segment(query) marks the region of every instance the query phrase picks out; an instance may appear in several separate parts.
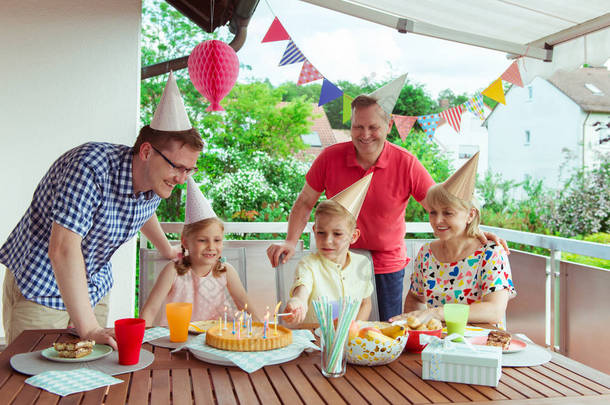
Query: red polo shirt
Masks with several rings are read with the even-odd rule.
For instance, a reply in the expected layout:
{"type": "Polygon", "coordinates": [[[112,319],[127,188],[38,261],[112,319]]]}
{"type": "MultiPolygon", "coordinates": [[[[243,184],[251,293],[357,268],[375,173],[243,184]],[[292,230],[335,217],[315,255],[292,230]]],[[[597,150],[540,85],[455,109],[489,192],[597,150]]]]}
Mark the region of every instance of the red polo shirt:
{"type": "Polygon", "coordinates": [[[374,166],[365,171],[357,162],[355,148],[352,142],[339,143],[325,148],[313,163],[306,176],[306,180],[310,187],[319,192],[324,192],[329,199],[370,172],[374,171],[372,180],[357,221],[362,236],[350,247],[371,250],[376,274],[392,273],[401,270],[408,262],[404,240],[405,230],[404,218],[406,206],[411,195],[418,201],[422,201],[425,197],[428,189],[435,184],[430,175],[416,157],[403,148],[386,141],[382,152],[374,166]]]}

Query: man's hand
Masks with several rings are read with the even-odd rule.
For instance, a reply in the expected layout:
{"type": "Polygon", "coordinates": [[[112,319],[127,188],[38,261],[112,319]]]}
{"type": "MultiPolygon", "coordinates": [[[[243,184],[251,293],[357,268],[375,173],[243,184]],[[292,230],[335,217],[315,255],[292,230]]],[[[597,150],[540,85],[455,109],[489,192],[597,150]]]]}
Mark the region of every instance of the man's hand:
{"type": "Polygon", "coordinates": [[[508,255],[510,255],[510,251],[505,240],[492,233],[488,232],[480,232],[478,238],[481,243],[485,244],[489,240],[493,241],[495,243],[502,246],[508,255]]]}
{"type": "Polygon", "coordinates": [[[294,255],[295,251],[296,245],[288,242],[284,242],[283,244],[272,244],[267,250],[267,254],[273,268],[277,268],[280,263],[280,259],[282,255],[284,255],[281,261],[282,264],[284,264],[294,255]]]}
{"type": "Polygon", "coordinates": [[[289,324],[297,324],[302,322],[305,318],[308,308],[307,303],[300,299],[293,296],[288,302],[283,312],[290,312],[291,314],[284,317],[285,322],[289,324]]]}
{"type": "Polygon", "coordinates": [[[93,340],[99,344],[106,344],[111,346],[114,350],[118,350],[116,341],[114,337],[114,333],[113,329],[105,329],[99,326],[95,329],[94,329],[87,333],[85,333],[80,336],[83,339],[93,340]]]}

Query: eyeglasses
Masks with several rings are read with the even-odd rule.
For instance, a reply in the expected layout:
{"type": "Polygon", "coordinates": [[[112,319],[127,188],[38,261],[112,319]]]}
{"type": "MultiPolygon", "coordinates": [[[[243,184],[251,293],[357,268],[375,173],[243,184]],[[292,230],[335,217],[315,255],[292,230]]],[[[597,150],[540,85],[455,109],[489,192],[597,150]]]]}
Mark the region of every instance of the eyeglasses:
{"type": "Polygon", "coordinates": [[[178,174],[184,174],[188,176],[192,175],[198,171],[197,167],[190,168],[186,168],[182,166],[179,166],[175,164],[170,160],[160,151],[158,149],[151,145],[152,149],[156,151],[178,174]]]}

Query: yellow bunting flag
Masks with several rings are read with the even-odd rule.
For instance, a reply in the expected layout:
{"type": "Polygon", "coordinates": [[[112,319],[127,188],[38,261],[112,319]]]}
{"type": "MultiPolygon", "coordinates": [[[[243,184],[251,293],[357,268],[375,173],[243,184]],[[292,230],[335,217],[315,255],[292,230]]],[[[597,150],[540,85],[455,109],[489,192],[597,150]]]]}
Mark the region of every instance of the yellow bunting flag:
{"type": "Polygon", "coordinates": [[[503,104],[506,104],[502,84],[502,79],[498,78],[486,89],[480,94],[482,94],[494,100],[503,104]]]}
{"type": "Polygon", "coordinates": [[[350,120],[351,116],[351,103],[354,99],[348,95],[344,93],[343,98],[343,115],[342,122],[345,123],[350,120]]]}

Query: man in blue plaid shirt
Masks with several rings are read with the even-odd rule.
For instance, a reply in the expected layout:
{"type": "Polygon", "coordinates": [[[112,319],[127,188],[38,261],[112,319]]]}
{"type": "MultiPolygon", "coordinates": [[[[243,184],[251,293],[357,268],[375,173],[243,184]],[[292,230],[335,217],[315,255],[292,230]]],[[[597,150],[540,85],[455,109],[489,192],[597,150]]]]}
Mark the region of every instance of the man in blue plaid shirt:
{"type": "Polygon", "coordinates": [[[162,198],[168,198],[176,184],[183,183],[196,169],[196,162],[204,145],[199,134],[191,125],[172,73],[151,124],[142,128],[134,147],[104,143],[86,143],[67,152],[56,160],[37,186],[31,204],[0,250],[0,260],[7,268],[3,290],[3,321],[8,344],[25,329],[64,328],[72,323],[81,337],[117,347],[112,335],[105,329],[108,311],[108,293],[113,283],[110,260],[114,252],[140,230],[167,259],[174,259],[179,251],[171,247],[154,213],[162,198]]]}

